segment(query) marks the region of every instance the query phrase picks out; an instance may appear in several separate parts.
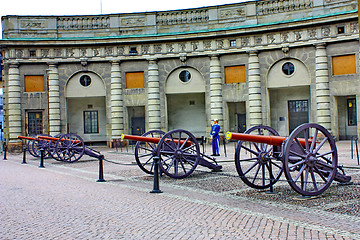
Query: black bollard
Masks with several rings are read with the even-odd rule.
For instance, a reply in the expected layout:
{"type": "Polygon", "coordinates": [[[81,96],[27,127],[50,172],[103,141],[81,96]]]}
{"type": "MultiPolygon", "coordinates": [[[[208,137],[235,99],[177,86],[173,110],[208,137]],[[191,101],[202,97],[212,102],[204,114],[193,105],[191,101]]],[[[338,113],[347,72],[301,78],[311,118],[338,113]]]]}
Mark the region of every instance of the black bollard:
{"type": "Polygon", "coordinates": [[[98,178],[97,182],[106,182],[105,178],[104,180],[103,167],[103,161],[104,157],[105,156],[101,155],[98,157],[99,163],[99,180],[98,178]]]}
{"type": "Polygon", "coordinates": [[[5,141],[3,144],[3,152],[4,150],[3,160],[7,160],[7,146],[5,141]]]}
{"type": "Polygon", "coordinates": [[[149,192],[152,193],[162,193],[162,192],[159,188],[159,160],[160,160],[158,156],[156,156],[153,158],[154,162],[154,183],[153,190],[149,192]]]}
{"type": "Polygon", "coordinates": [[[39,168],[45,168],[44,163],[44,149],[41,148],[40,151],[40,164],[39,168]]]}
{"type": "Polygon", "coordinates": [[[27,164],[26,159],[26,154],[27,148],[25,144],[23,147],[23,159],[22,164],[27,164]]]}

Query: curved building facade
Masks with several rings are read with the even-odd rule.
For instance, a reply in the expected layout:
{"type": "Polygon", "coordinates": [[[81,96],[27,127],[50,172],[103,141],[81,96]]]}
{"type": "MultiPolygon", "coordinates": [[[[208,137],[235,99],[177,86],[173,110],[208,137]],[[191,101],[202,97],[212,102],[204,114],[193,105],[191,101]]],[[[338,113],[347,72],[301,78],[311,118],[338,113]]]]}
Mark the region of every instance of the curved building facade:
{"type": "Polygon", "coordinates": [[[286,136],[298,125],[305,122],[315,122],[324,126],[339,139],[348,139],[352,136],[359,136],[360,107],[359,60],[359,34],[357,2],[353,0],[264,0],[201,8],[159,12],[89,16],[6,16],[2,18],[3,36],[0,45],[3,60],[5,137],[12,143],[18,135],[44,133],[52,135],[67,132],[77,133],[87,141],[108,141],[120,137],[121,133],[138,134],[157,128],[166,131],[177,128],[187,129],[199,137],[209,135],[212,119],[218,119],[223,132],[228,131],[241,132],[252,126],[262,124],[271,126],[281,134],[286,136]]]}

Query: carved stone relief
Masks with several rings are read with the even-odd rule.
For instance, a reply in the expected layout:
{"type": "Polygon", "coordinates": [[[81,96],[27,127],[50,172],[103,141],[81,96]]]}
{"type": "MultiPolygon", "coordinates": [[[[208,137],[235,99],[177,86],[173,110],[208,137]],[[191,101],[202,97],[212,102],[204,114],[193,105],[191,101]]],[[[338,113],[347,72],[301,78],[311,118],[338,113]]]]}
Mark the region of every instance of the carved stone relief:
{"type": "Polygon", "coordinates": [[[105,49],[105,55],[108,56],[113,56],[113,48],[112,47],[108,47],[106,48],[105,49]]]}
{"type": "Polygon", "coordinates": [[[167,44],[167,52],[169,53],[173,53],[174,52],[174,48],[173,44],[167,44]]]}
{"type": "Polygon", "coordinates": [[[118,47],[117,52],[118,56],[123,56],[125,51],[124,47],[118,47]]]}
{"type": "Polygon", "coordinates": [[[154,45],[154,49],[155,53],[159,54],[160,53],[162,52],[162,45],[158,44],[156,45],[154,45]]]}
{"type": "Polygon", "coordinates": [[[179,44],[180,52],[186,52],[186,47],[185,43],[181,43],[179,44]]]}
{"type": "Polygon", "coordinates": [[[317,33],[316,29],[312,29],[308,30],[308,33],[309,39],[316,39],[317,37],[317,33]]]}
{"type": "Polygon", "coordinates": [[[275,35],[273,34],[268,34],[267,36],[268,44],[272,44],[275,43],[275,35]]]}
{"type": "Polygon", "coordinates": [[[21,49],[17,49],[16,48],[15,53],[16,58],[23,58],[23,50],[21,49]]]}
{"type": "Polygon", "coordinates": [[[93,55],[94,57],[99,56],[100,56],[100,49],[96,48],[93,48],[93,55]]]}
{"type": "Polygon", "coordinates": [[[243,7],[235,9],[230,9],[222,10],[220,13],[220,18],[224,19],[233,18],[245,17],[245,8],[243,7]]]}
{"type": "Polygon", "coordinates": [[[150,46],[148,45],[142,45],[141,48],[141,53],[144,55],[146,55],[150,53],[150,46]]]}
{"type": "Polygon", "coordinates": [[[56,57],[61,57],[62,55],[62,50],[60,49],[54,49],[55,58],[56,57]]]}
{"type": "Polygon", "coordinates": [[[330,37],[331,35],[331,31],[330,27],[323,27],[322,29],[322,33],[323,37],[330,37]]]}
{"type": "Polygon", "coordinates": [[[205,50],[206,49],[207,50],[211,49],[211,41],[209,40],[207,40],[203,42],[205,50]]]}
{"type": "Polygon", "coordinates": [[[145,25],[145,18],[143,17],[133,17],[131,18],[125,18],[121,19],[121,25],[124,26],[141,26],[145,25]]]}
{"type": "Polygon", "coordinates": [[[193,51],[197,51],[198,49],[198,42],[191,42],[192,48],[193,51]]]}
{"type": "Polygon", "coordinates": [[[48,58],[49,56],[49,49],[41,49],[41,57],[44,58],[48,58]]]}
{"type": "Polygon", "coordinates": [[[224,40],[217,40],[217,43],[218,49],[223,49],[224,47],[224,40]]]}
{"type": "Polygon", "coordinates": [[[69,57],[74,57],[75,52],[73,48],[68,48],[70,49],[66,49],[66,56],[69,57]]]}
{"type": "Polygon", "coordinates": [[[241,45],[242,47],[246,47],[250,45],[250,38],[248,37],[245,37],[241,38],[241,45]]]}

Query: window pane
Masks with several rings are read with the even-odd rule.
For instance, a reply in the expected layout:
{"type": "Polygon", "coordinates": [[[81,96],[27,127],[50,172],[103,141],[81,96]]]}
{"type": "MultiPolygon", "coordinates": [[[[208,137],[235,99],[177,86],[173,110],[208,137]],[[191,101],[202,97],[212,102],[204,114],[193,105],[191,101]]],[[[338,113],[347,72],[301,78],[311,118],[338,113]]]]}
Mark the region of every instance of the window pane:
{"type": "Polygon", "coordinates": [[[355,98],[353,99],[348,99],[347,101],[348,117],[348,125],[351,126],[356,126],[357,124],[356,107],[356,100],[355,98]]]}
{"type": "Polygon", "coordinates": [[[42,112],[29,112],[28,115],[28,134],[31,135],[36,135],[41,134],[43,133],[42,118],[42,112]]]}
{"type": "Polygon", "coordinates": [[[90,133],[97,133],[99,132],[98,125],[98,111],[84,111],[84,132],[85,134],[90,133]]]}

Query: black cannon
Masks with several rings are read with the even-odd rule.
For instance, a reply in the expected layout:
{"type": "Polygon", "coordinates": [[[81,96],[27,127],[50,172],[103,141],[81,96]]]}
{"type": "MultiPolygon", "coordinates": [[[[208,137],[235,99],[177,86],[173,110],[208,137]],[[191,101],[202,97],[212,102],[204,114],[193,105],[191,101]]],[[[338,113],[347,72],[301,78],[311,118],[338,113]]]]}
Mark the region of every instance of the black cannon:
{"type": "Polygon", "coordinates": [[[341,166],[338,166],[338,156],[335,141],[331,135],[325,128],[318,124],[312,123],[299,125],[288,137],[281,137],[273,128],[266,126],[255,126],[250,128],[243,133],[227,133],[225,138],[229,139],[238,140],[235,156],[235,163],[237,171],[244,183],[253,188],[261,189],[265,189],[270,187],[278,181],[284,171],[288,184],[297,192],[305,196],[315,196],[321,194],[329,187],[333,180],[343,183],[350,182],[351,177],[346,175],[341,166]],[[248,146],[244,142],[250,142],[248,146]]]}
{"type": "Polygon", "coordinates": [[[191,174],[196,168],[199,165],[206,167],[214,171],[221,171],[222,166],[217,163],[215,159],[200,152],[200,148],[195,136],[188,131],[180,129],[176,129],[166,133],[158,130],[153,130],[145,133],[141,136],[127,135],[122,134],[122,139],[134,140],[137,141],[135,148],[135,158],[138,165],[143,171],[149,174],[154,174],[154,162],[153,160],[154,156],[158,156],[160,160],[159,166],[161,171],[170,177],[177,179],[185,178],[191,174]]]}
{"type": "Polygon", "coordinates": [[[85,154],[92,157],[97,158],[103,158],[103,156],[100,152],[93,149],[85,145],[83,139],[79,136],[75,134],[60,134],[53,137],[46,135],[39,135],[35,137],[18,136],[19,140],[20,139],[28,140],[27,144],[27,148],[30,154],[36,157],[40,157],[40,151],[43,150],[44,152],[44,158],[52,158],[59,161],[69,162],[69,163],[77,161],[85,154]]]}

